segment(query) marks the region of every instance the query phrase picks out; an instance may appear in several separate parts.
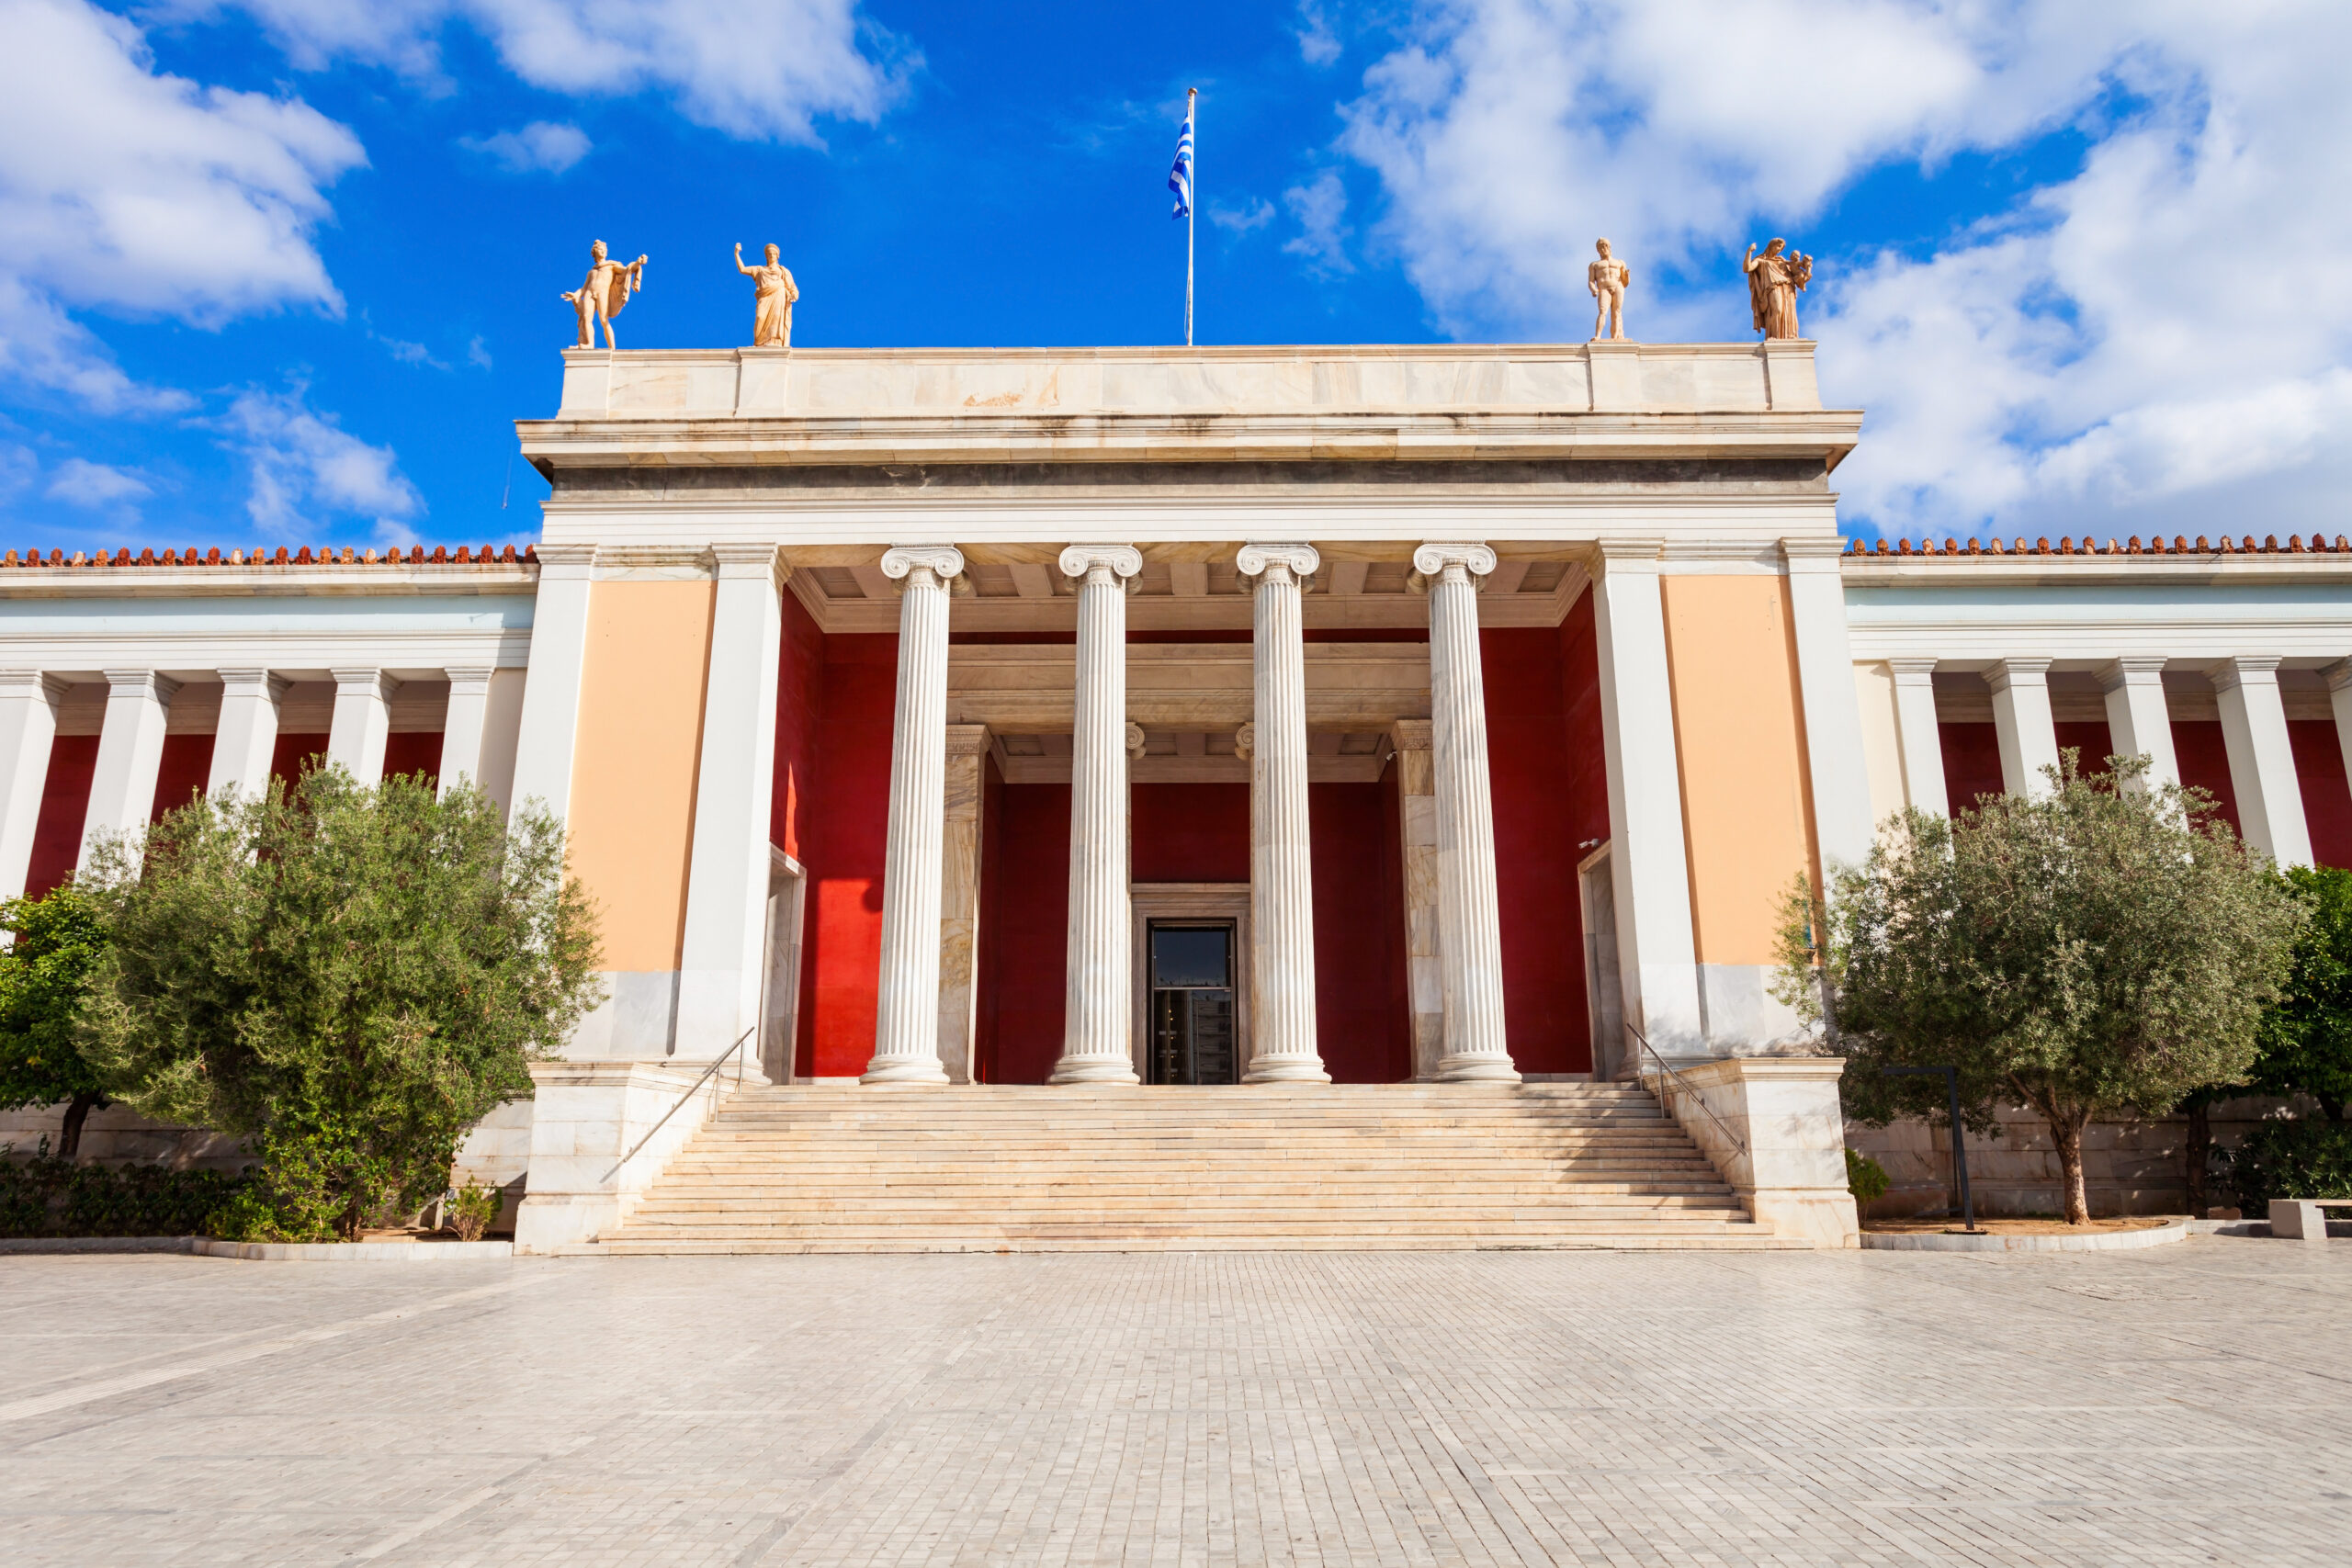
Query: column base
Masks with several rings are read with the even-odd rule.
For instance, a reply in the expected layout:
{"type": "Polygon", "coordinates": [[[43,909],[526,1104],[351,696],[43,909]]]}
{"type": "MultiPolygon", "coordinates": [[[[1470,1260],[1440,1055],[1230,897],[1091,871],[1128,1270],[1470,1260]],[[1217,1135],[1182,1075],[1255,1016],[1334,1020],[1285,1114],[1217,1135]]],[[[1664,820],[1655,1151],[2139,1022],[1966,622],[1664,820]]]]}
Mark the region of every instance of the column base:
{"type": "Polygon", "coordinates": [[[1289,1083],[1328,1084],[1333,1081],[1318,1057],[1279,1057],[1253,1060],[1242,1078],[1243,1084],[1289,1083]]]}
{"type": "Polygon", "coordinates": [[[1436,1082],[1487,1082],[1515,1085],[1521,1081],[1520,1074],[1509,1056],[1476,1055],[1451,1055],[1441,1058],[1437,1067],[1436,1082]]]}
{"type": "Polygon", "coordinates": [[[946,1085],[949,1080],[943,1065],[935,1056],[876,1058],[858,1080],[863,1085],[910,1084],[919,1085],[946,1085]]]}
{"type": "Polygon", "coordinates": [[[1097,1084],[1136,1086],[1140,1082],[1130,1062],[1124,1058],[1066,1057],[1057,1063],[1047,1081],[1049,1085],[1097,1084]]]}

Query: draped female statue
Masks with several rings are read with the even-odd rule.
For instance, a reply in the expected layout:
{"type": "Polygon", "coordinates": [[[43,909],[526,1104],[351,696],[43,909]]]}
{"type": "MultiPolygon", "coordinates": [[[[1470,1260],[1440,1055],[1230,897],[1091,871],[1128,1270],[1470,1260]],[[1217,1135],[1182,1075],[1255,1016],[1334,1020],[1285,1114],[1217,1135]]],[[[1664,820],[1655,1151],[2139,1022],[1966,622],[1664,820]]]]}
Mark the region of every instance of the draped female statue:
{"type": "Polygon", "coordinates": [[[1812,275],[1812,256],[1791,251],[1784,254],[1785,240],[1774,237],[1758,255],[1757,246],[1751,243],[1744,265],[1749,284],[1754,327],[1770,339],[1792,339],[1800,337],[1796,308],[1796,294],[1805,288],[1812,275]]]}
{"type": "Polygon", "coordinates": [[[753,346],[790,346],[791,308],[799,297],[791,272],[780,264],[780,247],[772,243],[764,246],[765,265],[745,266],[740,243],[735,245],[735,263],[740,273],[755,280],[756,297],[753,346]]]}

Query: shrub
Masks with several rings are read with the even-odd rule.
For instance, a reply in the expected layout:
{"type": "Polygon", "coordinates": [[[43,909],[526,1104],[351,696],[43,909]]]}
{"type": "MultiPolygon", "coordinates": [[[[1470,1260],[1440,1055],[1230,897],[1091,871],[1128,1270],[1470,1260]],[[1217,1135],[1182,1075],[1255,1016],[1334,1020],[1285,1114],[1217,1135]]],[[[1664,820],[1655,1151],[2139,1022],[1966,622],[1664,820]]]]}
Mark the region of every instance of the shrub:
{"type": "Polygon", "coordinates": [[[183,1235],[205,1233],[213,1215],[243,1201],[254,1190],[250,1176],[209,1169],[176,1169],[154,1164],[107,1166],[78,1164],[49,1152],[46,1139],[31,1159],[0,1158],[0,1236],[25,1237],[183,1235]]]}
{"type": "Polygon", "coordinates": [[[447,1206],[448,1224],[465,1242],[481,1240],[500,1212],[503,1194],[500,1189],[481,1184],[470,1184],[453,1192],[447,1206]]]}
{"type": "Polygon", "coordinates": [[[1844,1152],[1850,1194],[1861,1204],[1867,1204],[1883,1196],[1891,1186],[1891,1179],[1882,1165],[1871,1156],[1860,1155],[1849,1146],[1844,1152]]]}
{"type": "Polygon", "coordinates": [[[2250,1219],[2262,1219],[2272,1198],[2352,1198],[2352,1124],[2323,1121],[2278,1121],[2261,1125],[2236,1149],[2221,1157],[2222,1189],[2233,1191],[2242,1214],[2250,1219]]]}
{"type": "Polygon", "coordinates": [[[63,1104],[57,1154],[67,1162],[75,1159],[87,1114],[110,1103],[93,1067],[81,1053],[76,1037],[76,1015],[88,990],[89,976],[106,949],[108,939],[101,909],[71,881],[40,898],[0,901],[0,929],[13,934],[14,942],[0,953],[0,1110],[63,1104]]]}

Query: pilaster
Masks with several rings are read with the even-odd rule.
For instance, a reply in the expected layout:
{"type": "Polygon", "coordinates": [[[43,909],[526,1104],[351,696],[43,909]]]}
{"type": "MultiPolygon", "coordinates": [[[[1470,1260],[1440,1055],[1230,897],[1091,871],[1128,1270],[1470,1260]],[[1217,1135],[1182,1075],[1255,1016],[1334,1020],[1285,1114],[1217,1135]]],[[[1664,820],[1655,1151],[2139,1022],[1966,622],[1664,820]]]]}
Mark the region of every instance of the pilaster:
{"type": "Polygon", "coordinates": [[[2276,671],[2281,660],[2276,656],[2234,656],[2211,665],[2211,675],[2215,688],[2239,818],[2245,840],[2281,865],[2311,865],[2313,857],[2276,671]]]}
{"type": "Polygon", "coordinates": [[[146,669],[105,671],[109,689],[76,869],[87,870],[99,835],[142,833],[151,820],[166,727],[166,709],[179,683],[146,669]]]}
{"type": "Polygon", "coordinates": [[[1948,817],[1951,810],[1942,757],[1933,679],[1937,660],[1930,659],[1897,659],[1888,660],[1894,682],[1899,742],[1907,806],[1921,812],[1948,817]]]}
{"type": "Polygon", "coordinates": [[[389,730],[389,697],[395,682],[376,668],[338,668],[332,671],[336,688],[327,756],[329,761],[341,766],[363,785],[373,785],[381,781],[389,730]]]}
{"type": "Polygon", "coordinates": [[[1984,674],[1991,693],[2005,793],[2017,795],[2047,794],[2050,788],[2043,770],[2055,767],[2060,761],[2046,673],[2052,660],[2047,659],[2014,658],[1996,661],[1984,674]]]}
{"type": "MultiPolygon", "coordinates": [[[[560,822],[569,815],[579,708],[596,549],[595,546],[540,545],[537,550],[539,570],[511,797],[513,805],[535,803],[560,822]]],[[[572,357],[582,351],[567,350],[567,397],[571,366],[590,363],[572,357]]]]}
{"type": "Polygon", "coordinates": [[[2179,784],[2179,775],[2162,672],[2166,661],[2163,656],[2129,656],[2113,660],[2099,671],[2112,752],[2119,755],[2145,755],[2151,760],[2148,771],[2130,787],[2143,791],[2179,784]]]}
{"type": "Polygon", "coordinates": [[[1789,592],[1816,846],[1826,876],[1838,866],[1859,866],[1869,857],[1875,833],[1858,694],[1855,686],[1839,557],[1844,542],[1834,536],[1786,537],[1780,541],[1789,592]]]}
{"type": "Polygon", "coordinates": [[[56,727],[56,707],[63,684],[36,670],[0,670],[0,898],[18,897],[24,893],[56,727]]]}
{"type": "Polygon", "coordinates": [[[939,943],[938,1055],[949,1082],[972,1082],[978,1000],[977,970],[981,886],[983,774],[991,735],[985,725],[946,726],[939,943]]]}
{"type": "Polygon", "coordinates": [[[444,723],[444,741],[437,772],[438,793],[445,795],[464,782],[481,784],[483,752],[494,668],[484,666],[446,669],[449,693],[444,723]]]}
{"type": "Polygon", "coordinates": [[[1415,1081],[1434,1081],[1443,1049],[1443,998],[1440,931],[1437,816],[1431,751],[1433,728],[1429,720],[1399,719],[1389,728],[1398,775],[1412,1071],[1415,1081]]]}

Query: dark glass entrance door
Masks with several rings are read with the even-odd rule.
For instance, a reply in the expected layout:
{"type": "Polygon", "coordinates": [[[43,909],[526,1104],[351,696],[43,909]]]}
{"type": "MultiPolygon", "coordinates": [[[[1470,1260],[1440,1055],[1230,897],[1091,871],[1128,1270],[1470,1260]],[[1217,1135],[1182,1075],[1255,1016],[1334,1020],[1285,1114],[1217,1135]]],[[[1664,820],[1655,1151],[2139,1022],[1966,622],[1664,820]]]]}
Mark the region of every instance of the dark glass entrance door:
{"type": "Polygon", "coordinates": [[[1238,1081],[1232,922],[1153,922],[1148,932],[1151,1032],[1150,1081],[1155,1084],[1231,1084],[1238,1081]]]}

